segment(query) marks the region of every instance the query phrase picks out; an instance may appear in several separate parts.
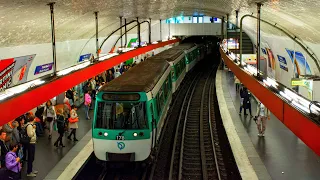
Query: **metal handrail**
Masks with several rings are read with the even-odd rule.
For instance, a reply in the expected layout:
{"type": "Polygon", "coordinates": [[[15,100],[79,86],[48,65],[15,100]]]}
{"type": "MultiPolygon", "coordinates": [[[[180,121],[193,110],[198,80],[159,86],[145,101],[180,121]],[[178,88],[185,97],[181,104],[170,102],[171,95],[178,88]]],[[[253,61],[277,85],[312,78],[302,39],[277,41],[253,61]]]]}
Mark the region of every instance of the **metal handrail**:
{"type": "MultiPolygon", "coordinates": [[[[139,25],[137,24],[135,25],[122,34],[121,35],[117,40],[112,47],[113,48],[114,48],[123,35],[126,35],[124,34],[130,31],[137,26],[139,25]]],[[[147,23],[151,23],[150,22],[145,20],[146,21],[139,22],[140,25],[147,22],[147,23]]]]}
{"type": "Polygon", "coordinates": [[[122,26],[115,30],[106,37],[103,41],[100,46],[100,49],[102,49],[102,47],[107,40],[109,38],[115,33],[119,30],[123,28],[125,26],[130,24],[134,22],[137,22],[137,20],[132,20],[132,21],[122,26]]]}
{"type": "MultiPolygon", "coordinates": [[[[302,48],[306,51],[308,55],[312,58],[316,65],[319,72],[320,72],[320,67],[319,62],[320,62],[316,55],[308,46],[304,44],[302,40],[292,33],[284,28],[279,26],[277,23],[272,23],[262,19],[259,19],[263,22],[279,30],[285,34],[298,44],[302,48]]],[[[258,18],[252,15],[254,14],[248,14],[243,16],[242,17],[240,21],[240,59],[240,66],[242,63],[242,41],[243,23],[243,19],[246,17],[250,17],[256,19],[258,18]]],[[[258,62],[258,59],[257,60],[258,62]]]]}

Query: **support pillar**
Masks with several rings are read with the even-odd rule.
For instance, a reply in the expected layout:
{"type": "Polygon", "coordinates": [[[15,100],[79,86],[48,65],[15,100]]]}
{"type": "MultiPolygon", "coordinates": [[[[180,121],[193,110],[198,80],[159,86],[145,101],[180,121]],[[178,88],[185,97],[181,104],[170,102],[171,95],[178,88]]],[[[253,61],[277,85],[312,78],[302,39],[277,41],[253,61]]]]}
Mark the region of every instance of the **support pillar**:
{"type": "MultiPolygon", "coordinates": [[[[236,10],[236,27],[235,31],[236,29],[236,34],[238,34],[237,30],[238,26],[238,16],[239,12],[240,11],[236,10]]],[[[236,45],[240,44],[239,43],[239,38],[241,37],[237,36],[236,41],[236,45]]],[[[236,52],[239,53],[239,51],[236,52]]],[[[239,46],[238,47],[239,49],[239,46]]]]}
{"type": "Polygon", "coordinates": [[[149,18],[149,44],[151,44],[151,18],[149,18]]]}
{"type": "Polygon", "coordinates": [[[99,45],[99,40],[98,31],[99,33],[98,28],[98,11],[95,11],[97,12],[93,12],[95,13],[95,17],[96,29],[96,56],[99,61],[99,52],[100,54],[99,50],[100,52],[99,45]]]}
{"type": "Polygon", "coordinates": [[[171,25],[170,21],[168,24],[168,28],[169,34],[168,32],[169,36],[168,34],[168,41],[170,38],[170,23],[171,25]]]}
{"type": "Polygon", "coordinates": [[[160,18],[160,40],[162,40],[162,20],[160,18]]]}
{"type": "Polygon", "coordinates": [[[123,43],[122,32],[122,16],[118,17],[120,18],[120,29],[121,27],[120,32],[121,44],[120,42],[121,48],[123,47],[123,43]]]}
{"type": "Polygon", "coordinates": [[[229,21],[229,14],[227,14],[227,26],[226,31],[227,29],[226,33],[227,47],[228,50],[228,35],[229,21]]]}
{"type": "Polygon", "coordinates": [[[55,32],[54,15],[54,6],[55,2],[50,2],[52,3],[46,4],[50,7],[51,21],[51,33],[52,37],[51,42],[52,40],[52,45],[53,61],[54,68],[53,72],[54,70],[54,75],[56,75],[57,70],[56,53],[56,47],[55,32]]]}
{"type": "Polygon", "coordinates": [[[141,45],[140,31],[140,25],[138,17],[137,18],[138,27],[137,25],[138,32],[137,30],[138,42],[139,43],[138,46],[139,48],[141,45]]]}
{"type": "Polygon", "coordinates": [[[124,19],[125,27],[125,48],[127,45],[127,25],[126,18],[124,19]]]}
{"type": "Polygon", "coordinates": [[[257,76],[259,76],[260,66],[260,30],[261,26],[260,28],[261,16],[261,3],[257,3],[257,55],[256,59],[257,63],[257,76]]]}
{"type": "Polygon", "coordinates": [[[224,37],[224,17],[222,17],[221,22],[221,43],[223,41],[224,37]]]}

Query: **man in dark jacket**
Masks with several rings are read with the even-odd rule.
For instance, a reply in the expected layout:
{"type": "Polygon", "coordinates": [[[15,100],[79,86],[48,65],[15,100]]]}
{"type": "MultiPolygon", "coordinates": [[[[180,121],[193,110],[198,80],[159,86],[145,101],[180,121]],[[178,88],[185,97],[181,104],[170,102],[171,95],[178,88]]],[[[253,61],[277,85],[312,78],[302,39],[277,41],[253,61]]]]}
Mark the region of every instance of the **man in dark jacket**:
{"type": "MultiPolygon", "coordinates": [[[[244,115],[247,115],[246,110],[247,109],[249,109],[250,116],[252,117],[251,106],[251,101],[250,99],[251,95],[248,91],[246,87],[244,87],[242,93],[243,101],[244,115]]],[[[240,112],[241,114],[241,109],[240,112]]]]}
{"type": "Polygon", "coordinates": [[[6,136],[6,132],[2,130],[0,130],[0,143],[1,153],[0,155],[1,167],[5,167],[5,157],[8,152],[9,152],[9,148],[7,146],[5,142],[6,136]]]}
{"type": "Polygon", "coordinates": [[[245,105],[243,105],[244,99],[244,88],[246,87],[241,87],[239,92],[240,96],[240,109],[239,114],[241,114],[243,106],[245,105]]]}

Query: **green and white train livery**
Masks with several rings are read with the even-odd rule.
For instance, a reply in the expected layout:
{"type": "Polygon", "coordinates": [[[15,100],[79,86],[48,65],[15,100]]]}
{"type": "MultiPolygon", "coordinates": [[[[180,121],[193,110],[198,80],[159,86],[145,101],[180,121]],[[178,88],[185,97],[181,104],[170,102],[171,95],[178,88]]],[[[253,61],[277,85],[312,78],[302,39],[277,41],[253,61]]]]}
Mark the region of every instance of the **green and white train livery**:
{"type": "Polygon", "coordinates": [[[119,161],[123,162],[136,161],[143,161],[147,159],[156,145],[157,141],[160,136],[173,94],[183,79],[185,75],[196,63],[207,51],[199,51],[207,44],[192,44],[188,43],[179,45],[160,53],[133,67],[122,75],[101,88],[97,95],[95,105],[95,113],[92,128],[92,133],[95,156],[100,160],[105,161],[119,161]]]}

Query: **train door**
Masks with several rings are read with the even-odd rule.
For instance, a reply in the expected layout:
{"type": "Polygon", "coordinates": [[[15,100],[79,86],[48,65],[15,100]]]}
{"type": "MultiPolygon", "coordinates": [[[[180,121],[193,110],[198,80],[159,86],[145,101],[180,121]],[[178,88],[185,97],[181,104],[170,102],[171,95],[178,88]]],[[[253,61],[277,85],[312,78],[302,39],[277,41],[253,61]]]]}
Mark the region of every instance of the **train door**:
{"type": "Polygon", "coordinates": [[[150,107],[151,119],[151,129],[152,137],[151,135],[152,144],[152,148],[155,147],[156,141],[156,132],[154,131],[156,123],[155,122],[154,114],[153,103],[150,103],[150,107]]]}

